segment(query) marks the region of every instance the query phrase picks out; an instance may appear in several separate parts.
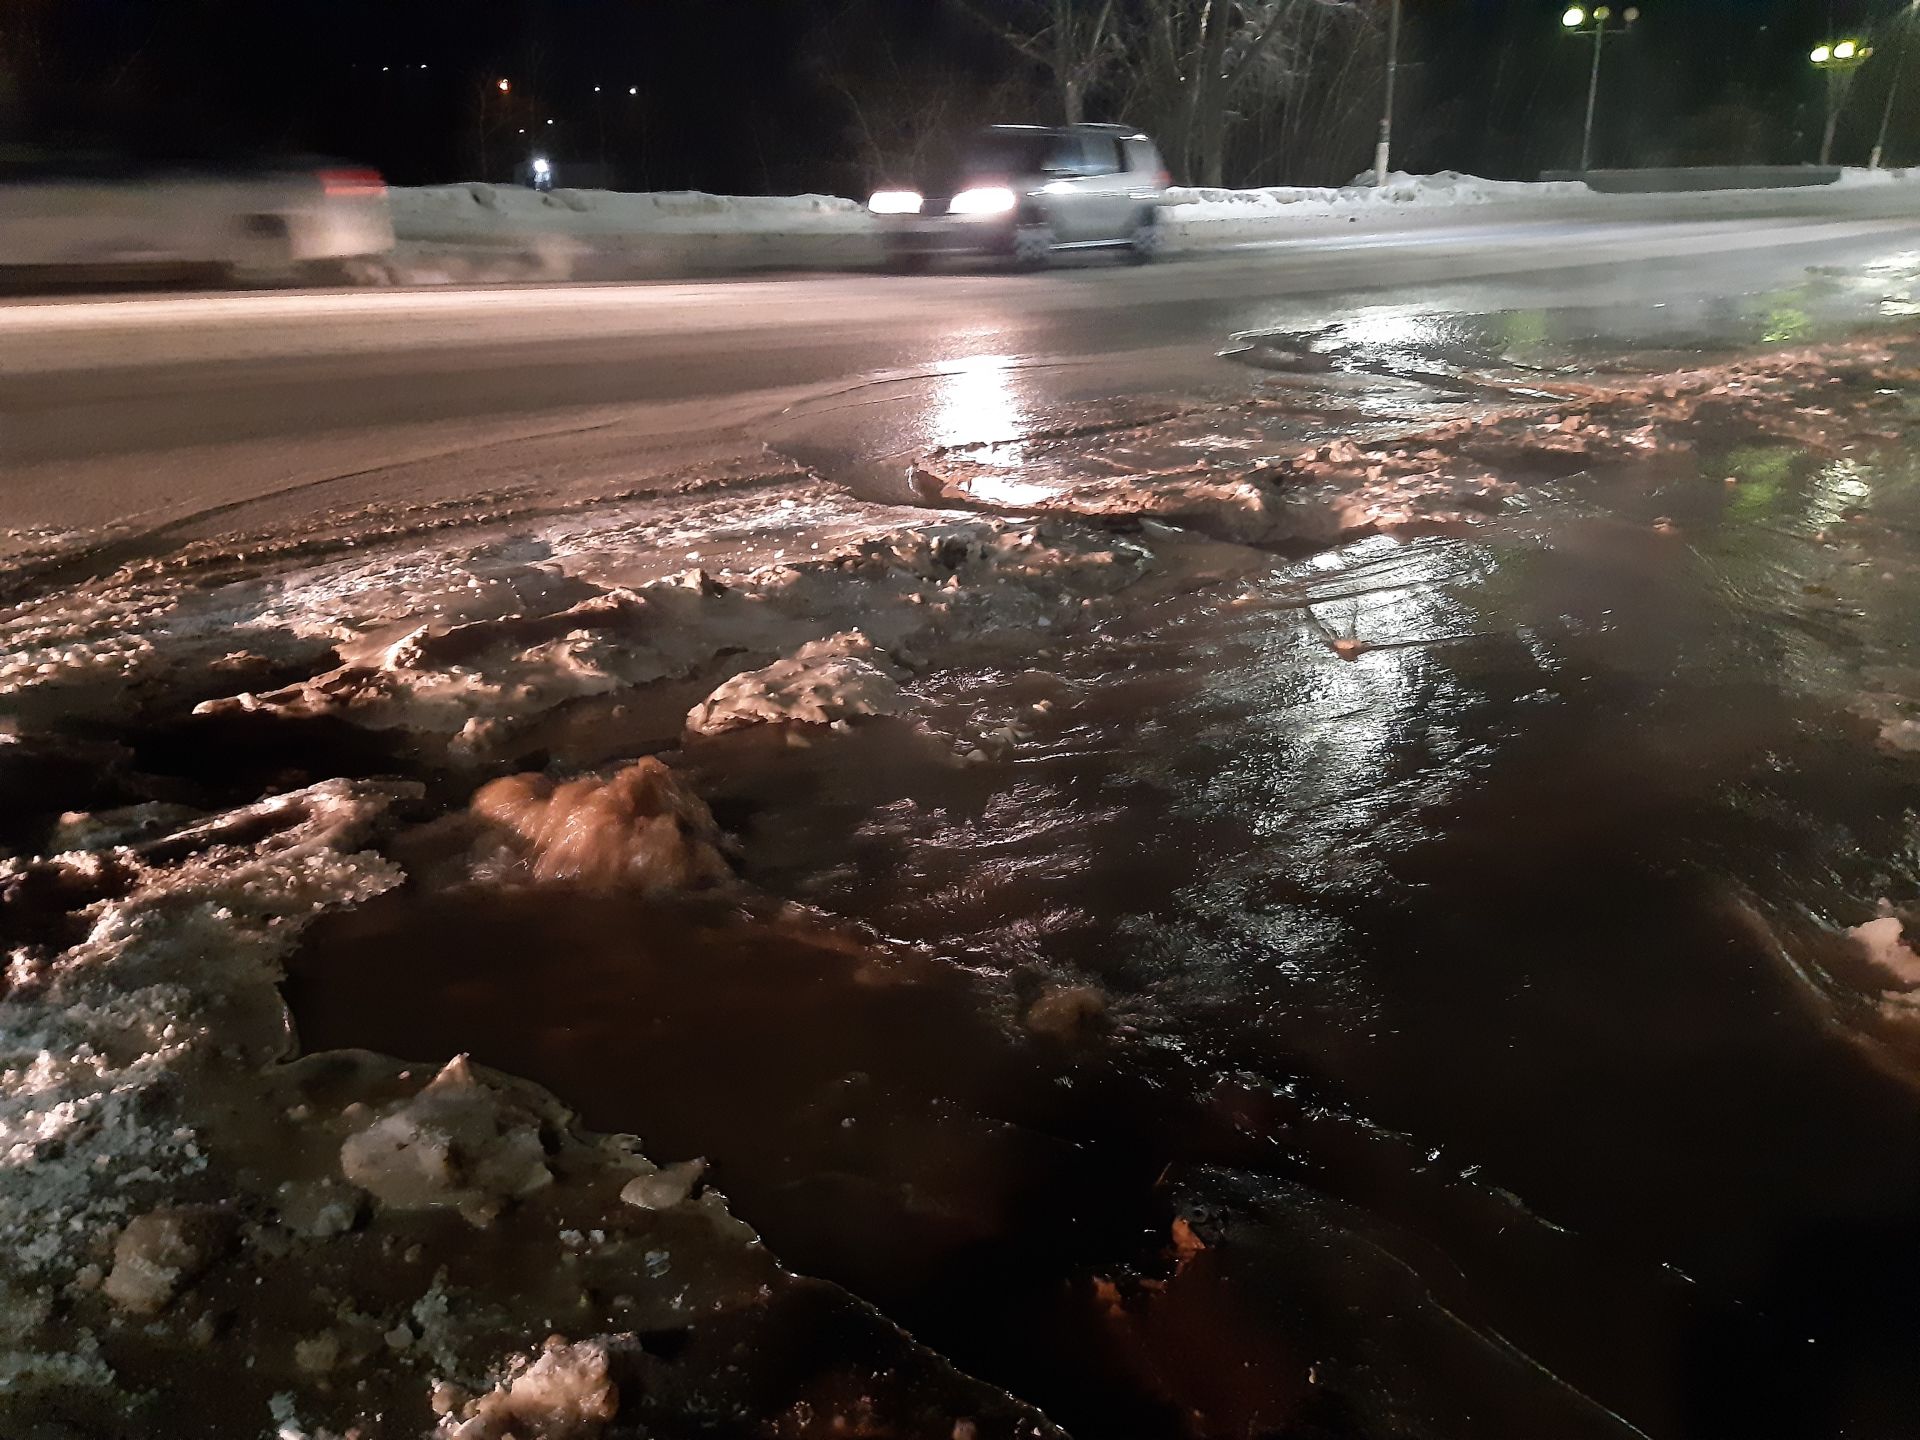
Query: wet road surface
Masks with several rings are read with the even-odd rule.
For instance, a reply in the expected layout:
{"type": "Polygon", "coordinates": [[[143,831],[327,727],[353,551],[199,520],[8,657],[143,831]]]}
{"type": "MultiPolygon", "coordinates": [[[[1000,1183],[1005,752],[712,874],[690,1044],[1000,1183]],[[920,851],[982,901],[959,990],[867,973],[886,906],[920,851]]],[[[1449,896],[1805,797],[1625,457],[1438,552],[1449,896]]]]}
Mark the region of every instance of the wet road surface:
{"type": "Polygon", "coordinates": [[[73,300],[0,307],[0,527],[122,525],[180,536],[288,526],[323,510],[363,503],[428,502],[515,485],[556,491],[629,487],[686,458],[774,444],[861,463],[899,489],[897,457],[925,442],[977,438],[978,423],[944,393],[953,370],[988,356],[1020,363],[1026,412],[1082,400],[1201,387],[1221,379],[1214,355],[1237,334],[1377,304],[1474,311],[1549,303],[1685,302],[1764,290],[1801,277],[1809,264],[1844,266],[1911,247],[1916,226],[1896,188],[1833,197],[1835,214],[1753,220],[1467,223],[1330,241],[1235,249],[1139,270],[1097,261],[1041,276],[828,277],[727,283],[73,300]]]}

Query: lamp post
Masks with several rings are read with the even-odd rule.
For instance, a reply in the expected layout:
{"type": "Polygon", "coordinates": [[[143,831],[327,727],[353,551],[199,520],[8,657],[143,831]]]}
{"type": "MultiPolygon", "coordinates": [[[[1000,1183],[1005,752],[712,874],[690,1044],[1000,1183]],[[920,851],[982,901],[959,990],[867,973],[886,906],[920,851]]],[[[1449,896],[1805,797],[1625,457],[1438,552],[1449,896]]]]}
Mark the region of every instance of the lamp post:
{"type": "Polygon", "coordinates": [[[1401,0],[1390,0],[1383,105],[1375,157],[1375,187],[1384,187],[1389,169],[1391,131],[1397,64],[1397,53],[1401,13],[1401,0]]]}
{"type": "Polygon", "coordinates": [[[1818,163],[1823,166],[1829,164],[1838,118],[1855,72],[1872,53],[1872,47],[1852,37],[1820,42],[1810,52],[1811,63],[1826,76],[1826,118],[1818,163]]]}
{"type": "Polygon", "coordinates": [[[1591,36],[1593,43],[1579,170],[1584,174],[1590,167],[1593,129],[1604,40],[1608,34],[1624,34],[1639,17],[1638,8],[1630,7],[1622,12],[1619,25],[1610,24],[1614,14],[1608,5],[1598,5],[1590,11],[1578,5],[1566,9],[1561,18],[1565,34],[1591,36]]]}
{"type": "Polygon", "coordinates": [[[1870,156],[1869,169],[1879,169],[1904,62],[1904,56],[1915,10],[1920,7],[1920,0],[1910,0],[1900,16],[1899,42],[1896,49],[1892,73],[1875,142],[1870,156]]]}

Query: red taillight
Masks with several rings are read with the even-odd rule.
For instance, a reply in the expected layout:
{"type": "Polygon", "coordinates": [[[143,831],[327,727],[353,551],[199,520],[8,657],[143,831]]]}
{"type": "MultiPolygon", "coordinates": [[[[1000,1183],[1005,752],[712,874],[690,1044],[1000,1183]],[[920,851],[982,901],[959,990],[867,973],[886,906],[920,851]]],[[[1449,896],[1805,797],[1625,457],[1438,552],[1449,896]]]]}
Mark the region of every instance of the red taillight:
{"type": "Polygon", "coordinates": [[[1161,188],[1171,187],[1172,183],[1172,177],[1170,172],[1164,169],[1158,172],[1158,183],[1161,188]]]}
{"type": "Polygon", "coordinates": [[[382,176],[376,171],[365,169],[339,169],[319,171],[317,176],[326,195],[335,198],[369,198],[383,196],[386,188],[382,176]]]}

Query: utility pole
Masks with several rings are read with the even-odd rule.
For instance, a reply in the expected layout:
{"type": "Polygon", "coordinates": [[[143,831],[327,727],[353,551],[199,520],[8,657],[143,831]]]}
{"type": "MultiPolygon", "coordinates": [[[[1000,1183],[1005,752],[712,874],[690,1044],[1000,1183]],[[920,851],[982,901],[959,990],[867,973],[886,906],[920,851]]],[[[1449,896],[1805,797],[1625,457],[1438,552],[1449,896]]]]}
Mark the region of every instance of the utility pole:
{"type": "Polygon", "coordinates": [[[1891,118],[1904,64],[1905,51],[1915,9],[1920,6],[1920,0],[1911,0],[1901,14],[1899,40],[1895,54],[1892,72],[1875,143],[1870,156],[1869,169],[1876,169],[1880,167],[1891,118]]]}
{"type": "Polygon", "coordinates": [[[1593,44],[1579,170],[1583,174],[1590,169],[1593,133],[1604,39],[1608,33],[1624,34],[1639,17],[1638,8],[1630,7],[1622,13],[1622,23],[1616,26],[1608,25],[1613,13],[1609,6],[1601,5],[1589,12],[1582,6],[1572,6],[1561,16],[1564,33],[1592,37],[1593,44]]]}
{"type": "Polygon", "coordinates": [[[1398,45],[1401,14],[1401,0],[1390,0],[1386,55],[1383,106],[1375,157],[1375,187],[1384,187],[1389,170],[1392,120],[1394,104],[1398,45]]]}

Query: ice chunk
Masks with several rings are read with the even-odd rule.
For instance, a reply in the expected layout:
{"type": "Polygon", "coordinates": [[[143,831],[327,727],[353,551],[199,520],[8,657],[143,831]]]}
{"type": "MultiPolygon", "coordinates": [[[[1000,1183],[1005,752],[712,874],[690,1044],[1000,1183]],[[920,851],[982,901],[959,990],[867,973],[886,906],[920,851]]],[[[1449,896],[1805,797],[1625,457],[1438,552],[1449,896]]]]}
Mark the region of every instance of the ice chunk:
{"type": "Polygon", "coordinates": [[[296,1234],[309,1239],[324,1239],[351,1231],[359,1222],[365,1202],[360,1192],[337,1181],[324,1180],[312,1183],[288,1182],[278,1187],[277,1208],[282,1223],[296,1234]]]}
{"type": "Polygon", "coordinates": [[[637,1176],[621,1188],[620,1199],[624,1202],[642,1209],[663,1210],[672,1208],[689,1199],[705,1170],[707,1164],[702,1158],[666,1166],[648,1174],[637,1176]]]}
{"type": "Polygon", "coordinates": [[[231,1217],[210,1207],[192,1206],[152,1211],[131,1220],[116,1242],[113,1267],[103,1285],[104,1292],[118,1307],[136,1314],[154,1314],[165,1308],[182,1288],[194,1281],[218,1256],[232,1234],[231,1217]]]}
{"type": "Polygon", "coordinates": [[[511,1096],[480,1081],[462,1055],[449,1062],[424,1089],[345,1141],[339,1158],[344,1176],[391,1209],[410,1210],[449,1205],[477,1224],[488,1224],[503,1203],[552,1183],[537,1116],[511,1096]]]}
{"type": "Polygon", "coordinates": [[[1100,990],[1091,986],[1079,985],[1051,989],[1036,999],[1026,1012],[1024,1023],[1029,1032],[1059,1039],[1070,1039],[1099,1024],[1105,1017],[1108,1002],[1100,990]]]}
{"type": "Polygon", "coordinates": [[[575,881],[597,886],[633,885],[647,892],[685,889],[722,882],[732,874],[718,850],[720,834],[708,808],[663,762],[648,756],[605,780],[586,777],[556,785],[540,775],[517,775],[490,782],[473,796],[472,812],[514,833],[527,846],[534,878],[543,881],[575,881]]]}
{"type": "Polygon", "coordinates": [[[884,667],[884,658],[860,631],[846,631],[802,645],[793,654],[765,668],[740,674],[725,682],[688,714],[687,729],[695,734],[713,734],[764,722],[826,724],[852,717],[900,713],[907,704],[897,683],[884,667]]]}
{"type": "Polygon", "coordinates": [[[1862,947],[1870,961],[1896,977],[1904,987],[1920,987],[1920,958],[1903,937],[1903,925],[1899,918],[1889,913],[1852,928],[1849,933],[1862,947]]]}
{"type": "Polygon", "coordinates": [[[591,1340],[571,1344],[554,1335],[534,1363],[465,1407],[460,1421],[442,1420],[442,1434],[461,1440],[594,1440],[619,1410],[619,1393],[609,1373],[608,1355],[604,1346],[591,1340]]]}

